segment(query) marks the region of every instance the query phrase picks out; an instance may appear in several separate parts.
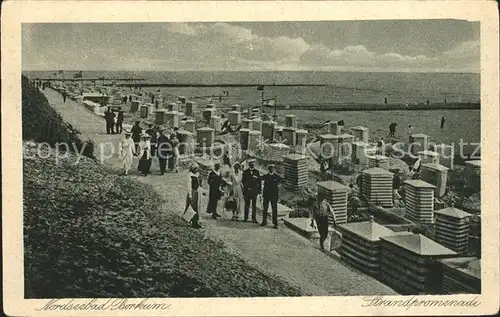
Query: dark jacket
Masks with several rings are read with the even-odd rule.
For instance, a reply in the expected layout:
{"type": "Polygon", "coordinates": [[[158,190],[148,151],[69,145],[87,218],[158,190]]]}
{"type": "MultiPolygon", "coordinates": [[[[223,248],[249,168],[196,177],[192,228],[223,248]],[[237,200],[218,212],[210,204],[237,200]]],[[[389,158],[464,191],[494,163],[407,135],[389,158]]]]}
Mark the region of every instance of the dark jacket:
{"type": "Polygon", "coordinates": [[[223,182],[222,176],[220,174],[218,175],[213,171],[211,171],[208,176],[208,180],[207,181],[209,185],[209,198],[214,199],[220,199],[221,195],[221,190],[220,188],[223,182]]]}
{"type": "Polygon", "coordinates": [[[142,128],[140,126],[136,125],[134,125],[131,129],[132,139],[136,142],[138,142],[140,140],[140,136],[142,132],[142,128]]]}
{"type": "Polygon", "coordinates": [[[282,178],[278,175],[276,173],[272,174],[267,174],[261,177],[264,182],[263,191],[263,197],[266,198],[273,199],[277,199],[278,197],[278,185],[282,182],[282,178]]]}
{"type": "Polygon", "coordinates": [[[172,146],[170,142],[170,139],[164,135],[160,135],[158,138],[158,153],[161,157],[162,158],[166,158],[170,155],[172,154],[172,146]]]}
{"type": "Polygon", "coordinates": [[[244,195],[248,196],[257,195],[261,192],[261,177],[259,171],[255,170],[247,169],[243,172],[242,180],[243,188],[244,195]]]}
{"type": "Polygon", "coordinates": [[[124,121],[124,115],[123,111],[119,111],[117,117],[117,122],[119,122],[119,123],[124,121]]]}

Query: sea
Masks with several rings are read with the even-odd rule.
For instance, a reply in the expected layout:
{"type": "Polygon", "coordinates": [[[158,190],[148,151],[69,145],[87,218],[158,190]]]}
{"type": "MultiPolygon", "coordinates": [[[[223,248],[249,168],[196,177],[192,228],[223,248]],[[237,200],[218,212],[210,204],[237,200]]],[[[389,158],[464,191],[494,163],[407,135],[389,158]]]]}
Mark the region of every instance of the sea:
{"type": "MultiPolygon", "coordinates": [[[[302,110],[277,111],[279,115],[293,113],[297,115],[297,121],[311,123],[329,120],[344,120],[348,126],[360,125],[369,127],[372,133],[385,134],[390,123],[394,121],[398,123],[397,133],[402,134],[411,123],[416,131],[428,134],[436,141],[458,144],[459,140],[466,142],[480,142],[480,110],[439,110],[438,105],[435,110],[354,111],[344,112],[334,110],[335,105],[355,104],[383,104],[386,97],[389,104],[424,104],[429,100],[432,109],[432,104],[453,103],[480,103],[480,74],[468,73],[384,73],[300,71],[281,71],[251,72],[241,71],[223,72],[219,71],[205,72],[113,71],[83,71],[83,78],[143,78],[142,83],[153,84],[201,84],[206,85],[241,84],[260,85],[287,84],[292,86],[265,86],[263,92],[253,87],[143,87],[143,91],[161,91],[166,100],[176,100],[177,96],[184,96],[198,104],[204,104],[210,102],[223,105],[238,104],[245,106],[259,105],[262,98],[266,99],[275,98],[280,105],[301,105],[302,110]],[[309,105],[331,105],[333,110],[325,111],[313,111],[303,110],[309,105]],[[442,115],[446,118],[445,130],[441,130],[439,125],[442,115]],[[321,86],[300,86],[305,84],[321,86]]],[[[62,76],[55,71],[28,71],[22,73],[32,78],[61,78],[62,76]]],[[[64,71],[65,78],[73,78],[76,71],[64,71]]],[[[128,83],[139,83],[139,81],[131,81],[128,83]]]]}

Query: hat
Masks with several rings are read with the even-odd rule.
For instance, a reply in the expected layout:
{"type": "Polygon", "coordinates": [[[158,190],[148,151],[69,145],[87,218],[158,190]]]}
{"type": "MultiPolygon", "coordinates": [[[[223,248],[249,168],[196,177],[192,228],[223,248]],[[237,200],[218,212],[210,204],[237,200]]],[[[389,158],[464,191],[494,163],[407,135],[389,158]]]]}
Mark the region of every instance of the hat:
{"type": "Polygon", "coordinates": [[[141,138],[150,138],[151,136],[150,135],[146,133],[142,133],[141,136],[141,138]]]}
{"type": "Polygon", "coordinates": [[[131,135],[132,134],[130,130],[125,130],[124,134],[125,132],[125,135],[131,135]]]}
{"type": "Polygon", "coordinates": [[[268,165],[268,169],[270,167],[276,167],[276,165],[272,163],[268,165]]]}
{"type": "Polygon", "coordinates": [[[257,161],[255,159],[251,158],[247,160],[247,163],[254,163],[257,161]]]}

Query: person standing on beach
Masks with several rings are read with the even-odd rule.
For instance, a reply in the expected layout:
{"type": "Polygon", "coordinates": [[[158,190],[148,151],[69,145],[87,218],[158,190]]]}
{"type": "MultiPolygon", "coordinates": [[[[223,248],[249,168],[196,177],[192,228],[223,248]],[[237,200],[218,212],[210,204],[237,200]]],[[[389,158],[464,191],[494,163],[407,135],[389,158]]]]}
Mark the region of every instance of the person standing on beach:
{"type": "Polygon", "coordinates": [[[274,229],[278,229],[277,211],[278,197],[278,187],[282,180],[280,176],[275,173],[275,165],[271,163],[268,167],[268,173],[261,178],[264,182],[263,191],[263,218],[261,226],[267,226],[267,216],[269,204],[271,204],[272,214],[272,218],[274,229]]]}
{"type": "Polygon", "coordinates": [[[233,197],[236,203],[236,207],[233,213],[232,221],[238,221],[239,216],[241,212],[241,208],[243,197],[243,187],[242,182],[243,174],[240,163],[236,162],[233,167],[234,170],[232,174],[231,173],[232,191],[233,197]]]}
{"type": "Polygon", "coordinates": [[[115,114],[110,110],[112,109],[108,107],[106,111],[105,112],[104,117],[106,121],[106,130],[107,134],[114,134],[114,122],[115,114]]]}
{"type": "Polygon", "coordinates": [[[329,222],[328,215],[329,211],[331,214],[332,212],[331,206],[324,200],[324,196],[318,192],[317,198],[316,200],[314,196],[310,198],[310,205],[312,206],[311,211],[311,227],[315,228],[314,227],[314,222],[316,222],[317,227],[320,238],[320,247],[321,251],[325,251],[324,248],[324,242],[328,236],[329,222]]]}
{"type": "Polygon", "coordinates": [[[443,130],[445,125],[445,121],[446,121],[444,116],[442,116],[440,125],[440,129],[443,130]]]}
{"type": "Polygon", "coordinates": [[[243,190],[244,200],[244,222],[248,221],[250,203],[252,203],[252,223],[259,223],[256,219],[256,207],[257,197],[261,192],[261,180],[260,173],[255,168],[255,160],[251,159],[252,160],[248,160],[249,168],[244,171],[242,177],[243,190]]]}
{"type": "Polygon", "coordinates": [[[177,174],[178,172],[178,167],[180,159],[179,144],[180,143],[176,132],[174,131],[171,135],[170,139],[170,143],[172,147],[171,164],[170,169],[172,172],[174,169],[177,174]]]}
{"type": "Polygon", "coordinates": [[[146,132],[150,137],[151,149],[150,148],[151,156],[153,157],[157,156],[156,155],[157,135],[157,133],[156,129],[153,124],[149,124],[147,129],[146,132]]]}
{"type": "Polygon", "coordinates": [[[167,165],[167,161],[172,152],[172,148],[169,137],[164,129],[163,129],[161,130],[160,131],[160,135],[158,138],[157,142],[158,146],[157,145],[158,158],[160,170],[160,175],[164,175],[167,165]]]}
{"type": "Polygon", "coordinates": [[[134,151],[138,152],[139,150],[139,142],[141,137],[142,131],[142,129],[139,124],[141,123],[139,121],[135,121],[134,125],[131,129],[132,134],[132,138],[135,144],[136,148],[136,150],[134,151]]]}
{"type": "Polygon", "coordinates": [[[117,115],[116,130],[117,133],[120,134],[122,133],[123,127],[122,125],[124,120],[124,114],[122,109],[120,108],[117,115]]]}
{"type": "Polygon", "coordinates": [[[221,216],[217,212],[217,206],[219,201],[221,197],[221,186],[223,182],[222,177],[220,174],[220,163],[216,162],[212,170],[208,175],[209,193],[209,197],[207,207],[207,213],[211,214],[213,220],[221,216]]]}
{"type": "Polygon", "coordinates": [[[125,138],[121,141],[120,146],[120,153],[119,157],[120,157],[122,163],[122,167],[124,171],[124,176],[128,175],[128,171],[129,171],[133,163],[133,158],[135,154],[135,147],[134,142],[131,138],[131,132],[129,131],[125,131],[125,138]]]}
{"type": "Polygon", "coordinates": [[[63,91],[62,96],[63,94],[63,103],[67,102],[66,101],[67,95],[66,91],[63,91]]]}
{"type": "Polygon", "coordinates": [[[141,136],[141,140],[139,143],[139,153],[140,158],[139,162],[138,169],[144,176],[146,176],[150,173],[151,163],[151,150],[150,137],[147,133],[143,133],[141,136]]]}
{"type": "Polygon", "coordinates": [[[190,167],[190,171],[188,177],[188,185],[187,192],[188,190],[186,205],[186,210],[190,205],[197,214],[191,219],[191,223],[192,227],[197,229],[202,228],[199,222],[199,214],[201,198],[200,196],[203,192],[202,185],[202,180],[198,172],[198,165],[194,162],[190,167]]]}

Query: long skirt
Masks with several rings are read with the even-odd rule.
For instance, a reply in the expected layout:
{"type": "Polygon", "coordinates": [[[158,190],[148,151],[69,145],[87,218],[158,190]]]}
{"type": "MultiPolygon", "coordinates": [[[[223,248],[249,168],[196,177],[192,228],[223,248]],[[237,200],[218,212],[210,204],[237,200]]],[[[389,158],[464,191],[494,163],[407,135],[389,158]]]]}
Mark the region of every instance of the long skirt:
{"type": "Polygon", "coordinates": [[[146,153],[144,153],[139,161],[138,168],[138,169],[141,173],[146,175],[150,173],[151,164],[152,162],[151,158],[148,159],[146,153]]]}

